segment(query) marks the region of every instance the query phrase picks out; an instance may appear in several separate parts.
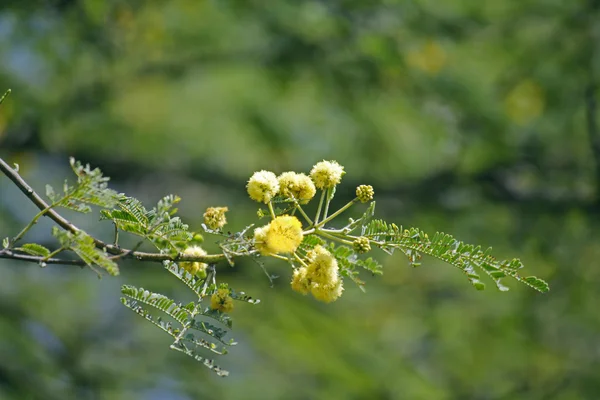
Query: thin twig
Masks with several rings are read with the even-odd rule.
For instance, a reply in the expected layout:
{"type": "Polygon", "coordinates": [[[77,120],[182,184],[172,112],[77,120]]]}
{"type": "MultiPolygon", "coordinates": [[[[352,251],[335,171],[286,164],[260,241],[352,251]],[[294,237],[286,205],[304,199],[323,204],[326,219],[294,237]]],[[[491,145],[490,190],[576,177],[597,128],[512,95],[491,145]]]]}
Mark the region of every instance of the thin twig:
{"type": "Polygon", "coordinates": [[[37,263],[54,264],[73,265],[82,267],[88,265],[82,260],[69,260],[56,258],[52,258],[44,259],[44,257],[23,254],[19,254],[7,249],[3,249],[5,250],[0,250],[0,258],[4,258],[16,260],[20,261],[24,261],[37,263]]]}

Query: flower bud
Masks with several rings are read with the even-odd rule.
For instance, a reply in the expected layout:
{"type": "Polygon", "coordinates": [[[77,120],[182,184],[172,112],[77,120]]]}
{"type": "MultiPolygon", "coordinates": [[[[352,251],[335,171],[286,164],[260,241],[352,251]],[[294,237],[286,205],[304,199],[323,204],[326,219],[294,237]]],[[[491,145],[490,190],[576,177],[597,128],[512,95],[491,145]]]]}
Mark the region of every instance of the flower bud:
{"type": "Polygon", "coordinates": [[[358,238],[353,241],[353,246],[355,250],[359,253],[365,253],[371,250],[370,243],[369,239],[363,236],[358,238]]]}
{"type": "Polygon", "coordinates": [[[372,186],[370,185],[361,185],[357,187],[356,191],[356,195],[361,202],[364,203],[373,200],[374,194],[374,190],[372,186]]]}

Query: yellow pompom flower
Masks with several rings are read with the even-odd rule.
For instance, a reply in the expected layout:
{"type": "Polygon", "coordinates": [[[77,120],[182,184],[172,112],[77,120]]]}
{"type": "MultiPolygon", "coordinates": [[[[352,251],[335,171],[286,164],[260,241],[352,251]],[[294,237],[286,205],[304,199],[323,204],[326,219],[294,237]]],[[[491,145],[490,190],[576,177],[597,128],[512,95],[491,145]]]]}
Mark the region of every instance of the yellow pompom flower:
{"type": "Polygon", "coordinates": [[[267,245],[267,239],[270,225],[265,225],[265,226],[254,229],[254,244],[257,250],[263,255],[269,255],[273,253],[270,250],[267,245]]]}
{"type": "MultiPolygon", "coordinates": [[[[180,262],[180,266],[193,275],[197,275],[201,277],[206,274],[205,269],[206,271],[207,264],[197,261],[193,262],[189,261],[183,261],[185,262],[180,262]]],[[[199,257],[207,255],[207,252],[199,246],[191,246],[187,248],[182,254],[192,256],[199,257]]]]}
{"type": "Polygon", "coordinates": [[[209,228],[215,230],[221,228],[228,223],[224,213],[228,211],[228,207],[209,207],[203,215],[204,217],[204,222],[209,228]]]}
{"type": "Polygon", "coordinates": [[[331,253],[321,246],[316,246],[309,255],[311,257],[309,260],[310,262],[307,269],[307,276],[310,281],[319,284],[336,284],[339,279],[338,276],[338,266],[337,261],[331,253]]]}
{"type": "Polygon", "coordinates": [[[286,198],[294,198],[303,204],[306,203],[316,195],[316,189],[314,184],[310,178],[306,174],[291,172],[283,172],[278,178],[279,186],[279,193],[286,198]]]}
{"type": "Polygon", "coordinates": [[[255,246],[261,254],[265,255],[283,253],[293,253],[303,240],[302,226],[300,221],[296,217],[285,215],[276,217],[269,225],[255,229],[254,236],[254,240],[255,246]]]}
{"type": "Polygon", "coordinates": [[[298,218],[293,216],[283,215],[275,218],[269,225],[266,242],[269,249],[274,253],[290,253],[294,252],[303,240],[302,225],[298,218]]]}
{"type": "Polygon", "coordinates": [[[339,164],[335,161],[321,161],[314,165],[310,173],[310,176],[314,182],[317,188],[322,189],[332,188],[341,182],[341,179],[344,174],[344,167],[339,164]]]}
{"type": "Polygon", "coordinates": [[[342,280],[338,280],[338,281],[334,283],[324,284],[313,283],[311,287],[311,294],[318,300],[327,303],[334,301],[340,297],[343,291],[343,284],[342,280]]]}
{"type": "Polygon", "coordinates": [[[305,267],[302,267],[294,270],[292,279],[291,284],[292,289],[297,292],[305,295],[309,293],[311,289],[310,282],[307,277],[307,271],[305,267]]]}
{"type": "Polygon", "coordinates": [[[251,199],[266,204],[279,192],[279,184],[276,176],[273,172],[262,170],[261,171],[255,172],[249,180],[247,186],[247,191],[251,199]]]}
{"type": "Polygon", "coordinates": [[[227,313],[231,312],[234,306],[232,296],[231,298],[229,289],[223,288],[219,288],[211,297],[211,308],[218,311],[222,312],[227,313]]]}

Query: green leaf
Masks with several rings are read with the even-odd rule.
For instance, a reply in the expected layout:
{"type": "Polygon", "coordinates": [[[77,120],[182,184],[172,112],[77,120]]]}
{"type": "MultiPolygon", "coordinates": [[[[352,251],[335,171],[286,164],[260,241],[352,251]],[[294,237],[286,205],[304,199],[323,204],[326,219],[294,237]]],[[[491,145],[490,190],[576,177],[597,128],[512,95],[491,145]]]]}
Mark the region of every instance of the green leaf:
{"type": "Polygon", "coordinates": [[[9,237],[5,237],[2,242],[3,248],[5,249],[9,247],[10,241],[9,237]]]}
{"type": "Polygon", "coordinates": [[[35,256],[48,257],[50,254],[50,250],[43,246],[35,243],[26,243],[28,244],[23,244],[22,246],[15,249],[16,250],[35,256]]]}
{"type": "Polygon", "coordinates": [[[137,314],[141,316],[154,325],[166,333],[170,336],[174,338],[181,332],[180,328],[174,328],[172,323],[167,321],[163,321],[160,317],[156,318],[151,315],[148,311],[135,300],[126,297],[122,297],[121,300],[122,304],[137,314]]]}
{"type": "Polygon", "coordinates": [[[46,196],[51,200],[49,201],[54,202],[56,199],[56,194],[52,186],[48,184],[46,186],[46,196]]]}
{"type": "Polygon", "coordinates": [[[170,261],[164,261],[164,265],[166,269],[178,279],[181,281],[196,294],[198,298],[202,297],[202,293],[201,293],[205,280],[197,278],[197,277],[191,274],[186,270],[178,265],[176,262],[170,261]]]}
{"type": "Polygon", "coordinates": [[[501,282],[501,278],[510,277],[526,284],[536,290],[544,292],[549,290],[546,282],[536,277],[521,278],[517,271],[524,267],[518,259],[503,261],[496,260],[491,254],[491,248],[482,251],[480,246],[475,246],[458,241],[450,235],[438,232],[430,239],[427,234],[417,228],[403,229],[394,224],[390,224],[381,220],[374,220],[362,227],[362,235],[367,237],[383,250],[391,254],[396,249],[401,250],[408,258],[411,265],[418,265],[422,253],[439,259],[456,267],[464,273],[476,289],[482,290],[484,285],[475,269],[485,272],[494,282],[500,291],[505,291],[509,289],[501,282]]]}
{"type": "Polygon", "coordinates": [[[113,207],[121,196],[114,191],[108,188],[109,177],[104,177],[99,169],[93,169],[88,165],[84,165],[70,157],[70,164],[73,171],[77,177],[77,184],[73,186],[69,185],[65,180],[63,187],[63,193],[62,198],[58,196],[50,185],[46,185],[46,193],[49,199],[58,206],[70,209],[78,212],[87,213],[91,211],[90,205],[95,205],[100,207],[109,208],[113,207]]]}
{"type": "Polygon", "coordinates": [[[190,317],[190,311],[180,304],[178,304],[173,300],[164,295],[156,293],[129,285],[123,285],[121,289],[122,294],[134,300],[151,306],[163,312],[178,322],[183,326],[187,324],[190,317]]]}
{"type": "Polygon", "coordinates": [[[69,249],[76,253],[89,267],[93,267],[95,265],[107,271],[109,274],[114,276],[119,274],[119,269],[117,264],[109,258],[109,255],[102,250],[96,248],[93,238],[83,231],[80,230],[75,233],[63,231],[56,227],[53,227],[52,233],[59,241],[65,249],[69,249]]]}
{"type": "Polygon", "coordinates": [[[214,372],[219,376],[228,376],[229,372],[223,369],[215,364],[214,360],[205,358],[198,353],[195,349],[192,349],[187,346],[182,341],[171,344],[171,349],[176,350],[182,352],[187,355],[198,361],[208,368],[214,372]]]}
{"type": "Polygon", "coordinates": [[[231,289],[230,290],[230,295],[234,300],[246,302],[251,304],[255,304],[255,305],[260,303],[260,299],[254,299],[250,296],[249,296],[244,292],[237,292],[231,289]]]}

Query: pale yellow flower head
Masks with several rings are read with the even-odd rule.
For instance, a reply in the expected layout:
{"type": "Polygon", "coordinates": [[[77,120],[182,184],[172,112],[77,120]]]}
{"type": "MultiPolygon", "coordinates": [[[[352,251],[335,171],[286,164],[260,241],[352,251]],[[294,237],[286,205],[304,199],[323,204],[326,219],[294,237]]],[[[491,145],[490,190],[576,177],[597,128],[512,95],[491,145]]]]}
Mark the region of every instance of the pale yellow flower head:
{"type": "Polygon", "coordinates": [[[219,288],[211,297],[211,308],[218,311],[222,312],[227,313],[231,312],[234,306],[232,296],[231,298],[229,289],[223,288],[219,288]]]}
{"type": "Polygon", "coordinates": [[[293,290],[304,295],[308,294],[311,290],[310,283],[307,277],[307,271],[305,267],[300,267],[302,268],[295,269],[293,273],[292,281],[291,282],[291,286],[293,290]]]}
{"type": "MultiPolygon", "coordinates": [[[[204,274],[207,266],[207,264],[197,261],[193,262],[189,262],[185,261],[179,263],[181,267],[185,269],[185,270],[193,275],[199,274],[200,275],[204,274]]],[[[199,246],[191,246],[186,248],[183,254],[192,256],[199,257],[207,255],[207,252],[199,246]]]]}
{"type": "Polygon", "coordinates": [[[310,173],[310,176],[314,182],[317,188],[322,189],[332,188],[341,182],[341,179],[344,174],[344,167],[339,164],[335,161],[321,161],[314,165],[310,173]]]}
{"type": "Polygon", "coordinates": [[[333,283],[325,284],[313,283],[311,287],[311,293],[317,300],[328,303],[334,301],[340,297],[343,291],[343,284],[342,280],[338,280],[337,282],[333,283]]]}
{"type": "Polygon", "coordinates": [[[283,253],[293,253],[299,246],[303,239],[302,227],[301,223],[296,217],[285,215],[276,217],[269,225],[255,229],[254,239],[256,248],[264,255],[283,253]]]}
{"type": "Polygon", "coordinates": [[[309,255],[310,256],[309,263],[307,270],[307,276],[310,281],[320,284],[335,284],[339,280],[338,275],[338,266],[337,261],[331,253],[321,246],[316,246],[309,255]]]}
{"type": "Polygon", "coordinates": [[[278,178],[279,184],[279,193],[286,198],[294,198],[300,202],[305,203],[312,199],[316,193],[316,189],[314,184],[310,178],[306,174],[291,172],[283,172],[278,178]]]}
{"type": "Polygon", "coordinates": [[[228,223],[224,213],[228,211],[228,207],[209,207],[203,215],[204,217],[204,222],[209,228],[215,230],[221,228],[228,223]]]}
{"type": "Polygon", "coordinates": [[[273,253],[270,250],[267,245],[267,239],[270,225],[265,225],[265,226],[254,229],[254,243],[257,250],[263,255],[269,255],[273,253]]]}
{"type": "Polygon", "coordinates": [[[267,246],[274,253],[290,253],[294,252],[303,240],[302,225],[297,217],[285,215],[276,217],[269,225],[269,229],[267,233],[267,246]]]}
{"type": "Polygon", "coordinates": [[[267,203],[279,192],[279,184],[276,176],[273,172],[263,170],[255,172],[249,180],[247,186],[247,191],[251,199],[263,203],[267,203]]]}

